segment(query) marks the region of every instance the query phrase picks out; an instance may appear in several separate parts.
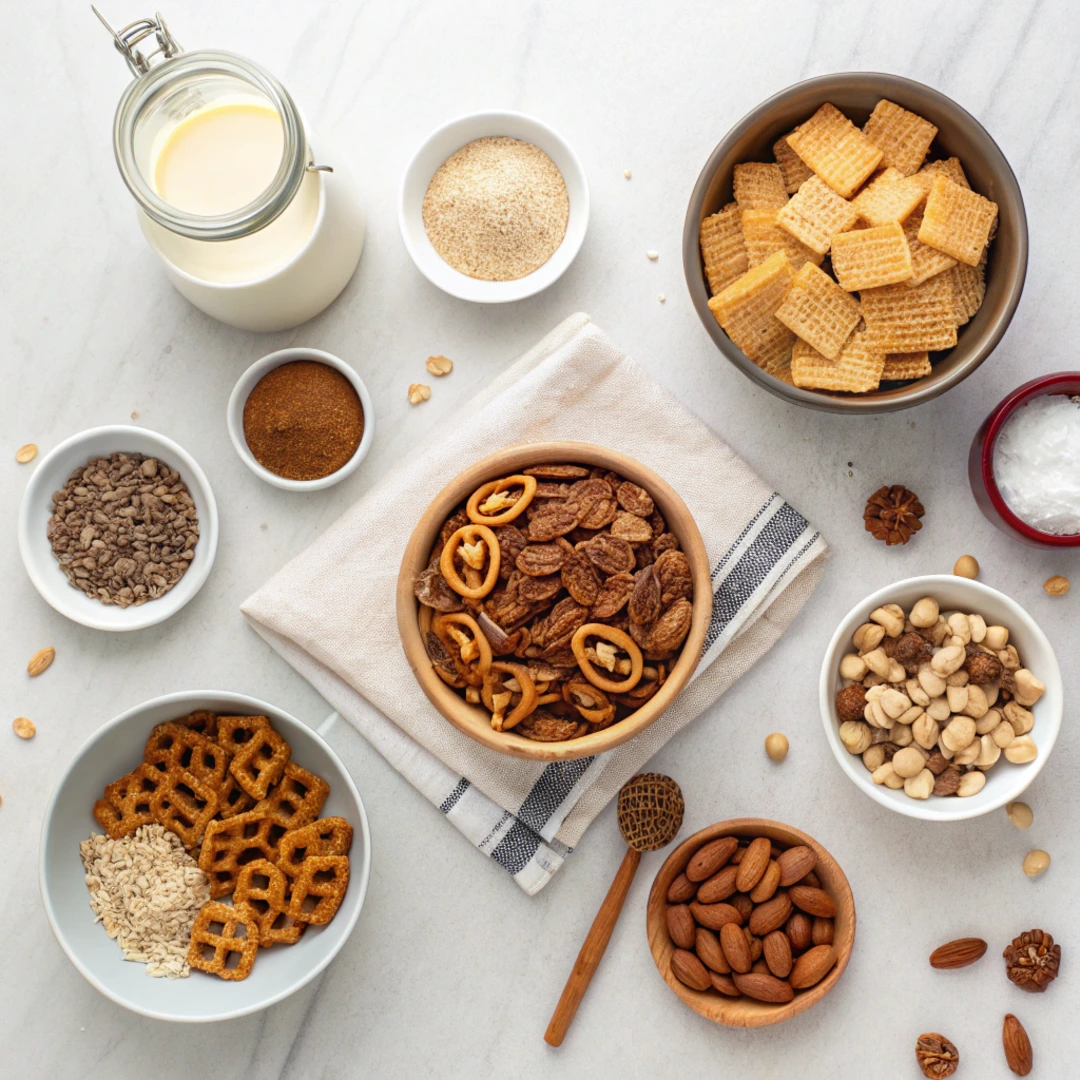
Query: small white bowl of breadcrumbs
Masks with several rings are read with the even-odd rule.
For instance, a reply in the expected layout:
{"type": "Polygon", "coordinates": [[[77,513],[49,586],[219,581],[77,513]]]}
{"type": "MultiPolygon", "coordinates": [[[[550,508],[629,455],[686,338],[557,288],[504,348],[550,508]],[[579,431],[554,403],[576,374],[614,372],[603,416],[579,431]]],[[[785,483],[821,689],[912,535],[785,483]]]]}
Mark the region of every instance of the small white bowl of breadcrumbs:
{"type": "Polygon", "coordinates": [[[406,169],[399,196],[399,222],[405,245],[416,266],[432,283],[455,297],[479,303],[501,303],[522,299],[542,291],[559,278],[575,258],[585,236],[589,214],[589,191],[583,168],[574,151],[555,131],[533,118],[516,112],[480,112],[461,117],[436,130],[425,140],[406,169]]]}

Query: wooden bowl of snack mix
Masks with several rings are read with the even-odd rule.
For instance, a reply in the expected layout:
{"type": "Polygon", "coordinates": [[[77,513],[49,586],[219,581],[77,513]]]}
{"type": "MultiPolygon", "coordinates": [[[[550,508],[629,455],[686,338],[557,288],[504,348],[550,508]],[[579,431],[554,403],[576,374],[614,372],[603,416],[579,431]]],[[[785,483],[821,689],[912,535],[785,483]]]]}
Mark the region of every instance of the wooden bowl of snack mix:
{"type": "Polygon", "coordinates": [[[955,575],[933,575],[903,580],[873,593],[854,607],[840,623],[824,655],[819,685],[821,715],[833,754],[848,777],[873,800],[901,814],[933,821],[959,820],[985,814],[1020,797],[1045,765],[1059,734],[1063,708],[1063,683],[1053,647],[1031,615],[1014,600],[977,581],[955,575]]]}
{"type": "Polygon", "coordinates": [[[802,406],[840,412],[871,413],[901,409],[930,400],[963,380],[993,351],[1010,323],[1025,282],[1028,242],[1026,217],[1019,185],[1002,152],[980,123],[957,103],[928,86],[887,73],[851,72],[817,77],[786,88],[752,110],[719,142],[699,176],[685,218],[683,245],[684,272],[697,313],[720,351],[743,373],[773,393],[802,406]]]}
{"type": "Polygon", "coordinates": [[[647,906],[647,933],[652,956],[663,979],[684,1003],[711,1021],[733,1027],[762,1027],[782,1022],[812,1007],[829,993],[845,971],[854,942],[856,919],[853,895],[840,865],[820,843],[797,829],[767,819],[745,818],[716,823],[687,838],[666,860],[653,883],[647,906]]]}
{"type": "Polygon", "coordinates": [[[660,716],[687,683],[700,658],[712,612],[708,558],[699,531],[681,497],[654,472],[625,455],[589,443],[551,442],[512,446],[483,459],[449,482],[423,514],[404,552],[397,589],[398,624],[407,657],[427,698],[452,725],[492,750],[531,760],[570,760],[604,752],[642,732],[660,716]]]}

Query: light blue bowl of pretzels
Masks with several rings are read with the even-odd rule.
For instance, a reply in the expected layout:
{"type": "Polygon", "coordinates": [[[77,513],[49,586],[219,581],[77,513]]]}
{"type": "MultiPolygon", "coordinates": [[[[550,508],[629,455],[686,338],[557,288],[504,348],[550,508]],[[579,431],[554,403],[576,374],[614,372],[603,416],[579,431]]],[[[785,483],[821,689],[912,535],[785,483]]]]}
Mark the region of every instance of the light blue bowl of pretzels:
{"type": "Polygon", "coordinates": [[[344,764],[317,731],[269,703],[236,692],[192,691],[164,695],[128,710],[98,729],[77,752],[52,792],[43,823],[39,864],[40,888],[45,911],[60,946],[81,974],[106,997],[138,1014],[177,1022],[206,1022],[240,1017],[279,1002],[318,976],[345,945],[363,906],[370,870],[370,834],[363,802],[344,764]]]}

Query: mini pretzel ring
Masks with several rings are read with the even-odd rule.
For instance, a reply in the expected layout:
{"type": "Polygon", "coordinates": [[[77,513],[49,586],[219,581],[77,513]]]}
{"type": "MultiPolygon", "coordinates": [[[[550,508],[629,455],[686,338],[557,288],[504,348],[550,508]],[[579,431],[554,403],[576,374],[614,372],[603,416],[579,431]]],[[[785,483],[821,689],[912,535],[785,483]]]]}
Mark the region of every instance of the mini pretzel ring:
{"type": "MultiPolygon", "coordinates": [[[[534,711],[538,703],[538,697],[535,685],[525,665],[496,661],[491,664],[490,671],[509,675],[515,678],[521,688],[521,701],[508,715],[504,717],[500,726],[495,730],[504,731],[509,730],[534,711]]],[[[494,713],[490,672],[485,678],[482,696],[485,703],[494,713]]]]}
{"type": "Polygon", "coordinates": [[[498,540],[490,528],[480,524],[469,524],[458,529],[447,540],[440,557],[440,570],[448,585],[461,596],[470,599],[481,599],[493,590],[498,579],[501,560],[501,551],[498,540]],[[467,584],[459,574],[454,560],[463,542],[473,543],[481,538],[487,546],[489,562],[487,572],[482,584],[474,587],[467,584]]]}
{"type": "Polygon", "coordinates": [[[500,479],[486,483],[476,490],[468,500],[466,511],[469,518],[475,524],[490,526],[501,525],[512,521],[521,515],[532,501],[537,489],[537,481],[535,477],[521,474],[500,479]],[[511,507],[499,514],[487,516],[480,511],[479,504],[491,495],[499,493],[515,486],[521,486],[524,492],[511,507]]]}
{"type": "Polygon", "coordinates": [[[451,655],[462,679],[470,685],[479,685],[491,667],[493,656],[490,644],[477,623],[470,615],[463,613],[439,614],[433,621],[432,629],[451,655]],[[479,649],[475,672],[466,661],[461,660],[454,647],[455,643],[447,630],[447,624],[463,625],[471,634],[479,649]]]}
{"type": "Polygon", "coordinates": [[[600,623],[587,623],[579,628],[572,638],[571,647],[582,673],[594,686],[609,693],[625,693],[637,685],[642,675],[643,667],[643,656],[635,642],[622,630],[600,623]],[[628,653],[631,663],[631,672],[624,680],[618,681],[607,678],[599,673],[586,655],[586,640],[590,635],[607,641],[628,653]]]}

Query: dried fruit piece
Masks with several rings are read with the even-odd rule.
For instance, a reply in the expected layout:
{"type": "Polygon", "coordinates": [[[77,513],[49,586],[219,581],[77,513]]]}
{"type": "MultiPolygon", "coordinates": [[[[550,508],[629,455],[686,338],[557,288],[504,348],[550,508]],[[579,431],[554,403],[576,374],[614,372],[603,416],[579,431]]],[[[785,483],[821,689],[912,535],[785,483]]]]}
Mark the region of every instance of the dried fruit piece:
{"type": "Polygon", "coordinates": [[[436,356],[429,356],[425,366],[430,373],[438,377],[444,376],[450,373],[453,369],[453,361],[442,355],[436,356]]]}
{"type": "Polygon", "coordinates": [[[635,566],[634,550],[627,541],[605,534],[601,534],[580,545],[580,549],[593,564],[604,574],[614,574],[631,571],[635,566]]]}
{"type": "Polygon", "coordinates": [[[645,489],[629,481],[623,481],[616,490],[616,496],[619,504],[622,508],[630,513],[647,519],[654,513],[655,505],[652,498],[645,489]]]}
{"type": "Polygon", "coordinates": [[[611,619],[625,606],[631,596],[636,584],[635,578],[629,572],[621,572],[609,576],[601,585],[598,597],[592,606],[592,617],[598,619],[611,619]]]}
{"type": "Polygon", "coordinates": [[[563,741],[576,737],[582,725],[575,721],[558,717],[543,709],[539,709],[524,718],[514,729],[515,733],[535,741],[548,742],[563,741]]]}
{"type": "Polygon", "coordinates": [[[924,1076],[933,1080],[943,1080],[956,1072],[959,1062],[959,1054],[956,1046],[942,1035],[935,1033],[925,1033],[918,1038],[915,1050],[917,1061],[924,1076]]]}
{"type": "Polygon", "coordinates": [[[430,399],[431,395],[431,387],[417,383],[411,383],[408,389],[408,399],[411,405],[417,405],[430,399]]]}
{"type": "Polygon", "coordinates": [[[988,947],[985,941],[979,938],[962,938],[947,943],[937,948],[930,954],[929,961],[932,967],[940,969],[951,969],[969,966],[981,958],[986,952],[988,947]]]}
{"type": "Polygon", "coordinates": [[[877,539],[884,541],[889,545],[904,544],[922,527],[921,520],[925,513],[925,509],[915,494],[902,485],[880,487],[868,500],[864,512],[865,529],[877,539]]]}
{"type": "Polygon", "coordinates": [[[859,682],[838,690],[835,703],[838,716],[841,722],[857,721],[862,720],[866,703],[866,690],[859,682]]]}
{"type": "Polygon", "coordinates": [[[561,568],[561,580],[563,586],[574,600],[586,607],[591,607],[597,603],[601,594],[602,586],[600,578],[590,561],[580,552],[573,548],[565,541],[560,542],[566,544],[564,552],[564,561],[561,568]]]}
{"type": "Polygon", "coordinates": [[[530,544],[522,549],[515,561],[516,568],[526,575],[539,577],[557,573],[562,567],[566,556],[563,548],[554,543],[538,544],[530,544]]]}
{"type": "Polygon", "coordinates": [[[693,608],[690,602],[684,599],[678,600],[659,617],[648,632],[647,651],[651,653],[665,653],[679,648],[686,638],[692,622],[693,608]]]}
{"type": "MultiPolygon", "coordinates": [[[[682,551],[670,547],[657,553],[654,569],[661,586],[661,606],[665,609],[679,599],[693,600],[693,578],[688,558],[682,551]]],[[[673,534],[661,534],[660,539],[673,534]]]]}
{"type": "Polygon", "coordinates": [[[564,536],[575,528],[581,520],[582,511],[580,506],[570,506],[569,502],[559,502],[548,500],[537,507],[529,523],[528,538],[531,542],[543,543],[564,536]]]}
{"type": "Polygon", "coordinates": [[[643,626],[654,622],[661,610],[661,585],[651,565],[638,573],[636,583],[628,604],[628,615],[633,622],[643,626]]]}
{"type": "MultiPolygon", "coordinates": [[[[610,535],[632,544],[652,541],[652,528],[643,518],[628,512],[619,510],[616,514],[610,529],[610,535]]],[[[586,527],[590,527],[587,520],[583,520],[582,524],[586,527]]]]}
{"type": "Polygon", "coordinates": [[[1008,979],[1022,989],[1031,992],[1044,992],[1046,988],[1058,975],[1061,956],[1061,947],[1053,942],[1053,936],[1037,928],[1018,935],[1003,952],[1008,979]]]}

